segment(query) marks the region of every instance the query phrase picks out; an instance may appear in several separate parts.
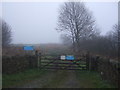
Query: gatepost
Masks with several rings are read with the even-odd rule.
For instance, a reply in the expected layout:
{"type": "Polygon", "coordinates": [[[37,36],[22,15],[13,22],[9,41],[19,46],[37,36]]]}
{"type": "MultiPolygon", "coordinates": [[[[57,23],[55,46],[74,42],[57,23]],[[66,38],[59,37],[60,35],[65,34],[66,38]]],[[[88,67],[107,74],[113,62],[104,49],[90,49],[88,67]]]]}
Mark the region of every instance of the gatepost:
{"type": "Polygon", "coordinates": [[[38,66],[38,71],[41,67],[41,54],[37,49],[35,52],[36,58],[37,56],[38,66]]]}
{"type": "Polygon", "coordinates": [[[87,52],[86,57],[86,69],[89,70],[90,66],[89,68],[90,58],[89,52],[87,52]]]}

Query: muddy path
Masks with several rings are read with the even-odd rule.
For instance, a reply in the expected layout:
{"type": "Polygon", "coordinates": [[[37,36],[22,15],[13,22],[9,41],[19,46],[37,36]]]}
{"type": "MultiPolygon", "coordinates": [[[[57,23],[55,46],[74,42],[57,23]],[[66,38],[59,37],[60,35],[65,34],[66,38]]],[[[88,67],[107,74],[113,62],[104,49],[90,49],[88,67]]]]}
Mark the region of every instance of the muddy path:
{"type": "Polygon", "coordinates": [[[75,72],[76,71],[73,71],[69,70],[71,71],[66,71],[67,75],[65,79],[56,87],[58,88],[80,88],[80,83],[77,78],[75,72]]]}
{"type": "Polygon", "coordinates": [[[59,70],[57,71],[51,71],[48,73],[47,73],[44,75],[40,77],[39,78],[32,81],[23,85],[15,87],[16,88],[80,88],[80,84],[77,78],[76,79],[75,71],[69,70],[59,70]]]}

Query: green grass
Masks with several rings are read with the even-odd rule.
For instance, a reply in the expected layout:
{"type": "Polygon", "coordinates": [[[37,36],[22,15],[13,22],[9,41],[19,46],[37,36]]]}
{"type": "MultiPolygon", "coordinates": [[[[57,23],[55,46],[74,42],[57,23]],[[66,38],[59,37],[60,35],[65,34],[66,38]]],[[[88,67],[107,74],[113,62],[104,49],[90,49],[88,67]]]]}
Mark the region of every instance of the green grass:
{"type": "Polygon", "coordinates": [[[108,84],[109,83],[101,79],[100,75],[96,72],[82,71],[76,71],[76,74],[80,82],[81,86],[81,88],[115,88],[115,86],[108,84]]]}
{"type": "Polygon", "coordinates": [[[42,75],[48,71],[42,70],[38,70],[37,68],[35,69],[30,69],[23,72],[18,73],[14,74],[8,74],[10,75],[3,74],[2,77],[2,87],[5,88],[9,87],[14,86],[22,85],[23,84],[31,81],[38,78],[42,75]]]}

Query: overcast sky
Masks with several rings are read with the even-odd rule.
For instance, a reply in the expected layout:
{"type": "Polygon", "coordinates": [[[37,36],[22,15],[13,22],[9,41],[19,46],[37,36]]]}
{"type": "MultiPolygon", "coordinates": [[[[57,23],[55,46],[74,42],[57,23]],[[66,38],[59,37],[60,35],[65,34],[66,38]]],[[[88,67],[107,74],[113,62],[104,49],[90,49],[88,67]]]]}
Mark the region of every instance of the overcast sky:
{"type": "MultiPolygon", "coordinates": [[[[2,3],[2,18],[12,27],[12,31],[13,43],[35,44],[44,43],[59,43],[61,42],[60,38],[60,34],[62,33],[58,33],[55,29],[57,25],[56,23],[57,23],[58,12],[59,6],[64,3],[56,2],[33,2],[12,2],[6,2],[2,3]]],[[[102,34],[104,34],[108,31],[111,30],[113,25],[117,23],[118,18],[118,14],[117,10],[118,6],[117,7],[117,2],[88,2],[90,3],[86,3],[86,7],[89,8],[90,11],[92,11],[94,17],[97,23],[98,29],[99,27],[102,32],[102,34]]]]}

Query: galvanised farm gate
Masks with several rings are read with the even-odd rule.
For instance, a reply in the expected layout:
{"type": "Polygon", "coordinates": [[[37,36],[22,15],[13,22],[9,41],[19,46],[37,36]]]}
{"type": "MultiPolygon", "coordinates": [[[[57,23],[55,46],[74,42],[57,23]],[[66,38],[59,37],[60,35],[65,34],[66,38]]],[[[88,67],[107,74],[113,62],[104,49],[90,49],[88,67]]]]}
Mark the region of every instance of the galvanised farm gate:
{"type": "Polygon", "coordinates": [[[41,55],[38,59],[39,59],[38,62],[39,63],[38,66],[40,69],[49,69],[64,70],[86,70],[87,69],[87,65],[86,58],[82,57],[75,57],[75,58],[70,60],[69,58],[69,60],[65,58],[66,59],[61,59],[61,55],[56,56],[48,55],[44,55],[46,56],[41,55]]]}

